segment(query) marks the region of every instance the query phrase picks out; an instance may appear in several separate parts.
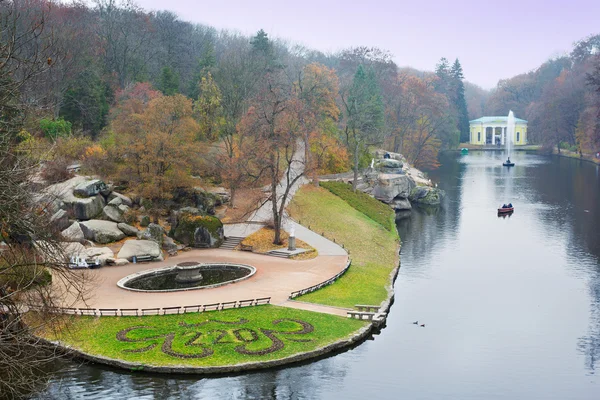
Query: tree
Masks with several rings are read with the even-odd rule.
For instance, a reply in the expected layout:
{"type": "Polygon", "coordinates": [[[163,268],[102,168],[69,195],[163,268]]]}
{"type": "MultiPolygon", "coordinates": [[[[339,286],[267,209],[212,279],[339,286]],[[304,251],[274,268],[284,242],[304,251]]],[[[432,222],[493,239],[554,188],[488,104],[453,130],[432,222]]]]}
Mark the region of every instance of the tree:
{"type": "Polygon", "coordinates": [[[199,84],[199,94],[198,98],[194,103],[194,114],[199,126],[199,134],[200,138],[212,141],[216,140],[219,136],[221,127],[224,125],[223,112],[221,105],[221,92],[209,72],[206,77],[202,78],[199,84]]]}
{"type": "Polygon", "coordinates": [[[165,66],[162,70],[159,82],[157,86],[162,93],[167,96],[171,96],[179,92],[179,77],[169,66],[165,66]]]}
{"type": "Polygon", "coordinates": [[[56,305],[57,298],[64,301],[57,289],[61,285],[79,300],[83,297],[83,282],[82,277],[66,267],[64,252],[57,240],[58,235],[49,223],[52,207],[37,198],[32,178],[38,170],[34,152],[25,149],[21,130],[26,108],[20,96],[20,91],[30,79],[46,72],[51,68],[47,60],[52,52],[52,38],[45,26],[45,10],[41,8],[19,10],[16,4],[1,2],[0,7],[0,29],[3,39],[0,43],[0,205],[0,312],[0,393],[7,398],[29,397],[32,392],[44,386],[49,378],[49,367],[55,363],[58,356],[47,348],[32,333],[41,328],[58,329],[55,316],[47,312],[49,307],[56,305]],[[25,324],[25,312],[40,307],[39,318],[29,318],[25,324]],[[50,280],[56,284],[50,286],[50,280]]]}
{"type": "Polygon", "coordinates": [[[452,78],[452,93],[453,95],[451,99],[457,109],[458,119],[458,125],[457,127],[460,133],[460,142],[469,142],[469,133],[470,129],[469,118],[465,96],[465,88],[463,82],[464,77],[461,64],[458,59],[456,59],[450,71],[450,74],[452,78]]]}
{"type": "Polygon", "coordinates": [[[194,144],[195,135],[199,128],[193,117],[191,100],[178,94],[173,96],[160,96],[149,101],[147,105],[139,112],[124,115],[112,122],[112,129],[117,133],[116,158],[120,164],[116,177],[119,181],[127,183],[131,189],[144,198],[150,200],[155,222],[176,188],[190,187],[193,183],[190,173],[198,157],[199,152],[194,144]]]}
{"type": "Polygon", "coordinates": [[[345,140],[353,158],[353,169],[354,173],[353,186],[353,190],[356,190],[358,177],[359,162],[362,154],[366,151],[368,146],[378,144],[382,142],[382,128],[384,124],[384,109],[379,87],[372,69],[365,71],[362,65],[358,67],[351,86],[346,97],[342,96],[342,100],[344,104],[346,121],[346,125],[344,130],[345,140]]]}

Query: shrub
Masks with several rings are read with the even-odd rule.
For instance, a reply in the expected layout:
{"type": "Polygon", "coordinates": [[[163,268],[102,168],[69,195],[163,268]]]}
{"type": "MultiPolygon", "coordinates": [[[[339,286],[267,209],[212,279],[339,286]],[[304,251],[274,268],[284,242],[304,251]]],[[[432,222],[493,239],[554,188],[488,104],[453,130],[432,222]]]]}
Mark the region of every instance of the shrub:
{"type": "Polygon", "coordinates": [[[360,191],[353,192],[351,185],[341,182],[320,182],[320,185],[342,199],[352,207],[381,225],[389,231],[393,231],[394,227],[394,210],[389,206],[360,191]]]}
{"type": "Polygon", "coordinates": [[[45,163],[41,173],[41,177],[46,181],[50,183],[56,183],[64,181],[73,177],[73,173],[67,170],[67,168],[70,164],[66,159],[62,158],[56,158],[45,163]]]}
{"type": "Polygon", "coordinates": [[[62,118],[56,119],[57,120],[44,118],[40,120],[40,128],[43,133],[45,137],[50,139],[55,140],[59,137],[65,137],[69,135],[71,131],[72,124],[62,118]]]}
{"type": "Polygon", "coordinates": [[[95,144],[88,138],[83,136],[73,135],[72,136],[59,138],[56,142],[55,152],[57,157],[62,157],[71,160],[81,160],[85,154],[86,150],[95,144]]]}

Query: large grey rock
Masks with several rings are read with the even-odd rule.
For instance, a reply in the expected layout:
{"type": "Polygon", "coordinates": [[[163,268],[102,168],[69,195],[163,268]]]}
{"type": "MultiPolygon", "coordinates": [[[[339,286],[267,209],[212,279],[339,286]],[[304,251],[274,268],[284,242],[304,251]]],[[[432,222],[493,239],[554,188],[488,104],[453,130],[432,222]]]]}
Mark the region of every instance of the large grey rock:
{"type": "Polygon", "coordinates": [[[123,204],[123,200],[119,197],[116,197],[109,201],[108,200],[108,205],[112,205],[116,207],[117,207],[123,204]]]}
{"type": "Polygon", "coordinates": [[[389,204],[396,198],[407,198],[415,185],[412,179],[406,175],[390,174],[380,174],[373,189],[373,196],[379,200],[389,204]]]}
{"type": "Polygon", "coordinates": [[[163,236],[165,232],[164,228],[158,224],[150,223],[145,231],[141,231],[137,234],[138,239],[145,240],[151,240],[157,243],[162,246],[163,240],[163,236]]]}
{"type": "Polygon", "coordinates": [[[139,231],[136,227],[129,225],[125,223],[120,223],[116,225],[125,235],[130,236],[137,236],[137,235],[139,231]]]}
{"type": "Polygon", "coordinates": [[[111,202],[116,199],[120,199],[120,204],[116,204],[118,205],[123,204],[128,206],[132,208],[133,204],[132,200],[128,197],[121,194],[113,191],[108,195],[107,199],[110,203],[111,202]]]}
{"type": "Polygon", "coordinates": [[[176,252],[178,248],[177,245],[174,240],[170,237],[166,236],[163,241],[162,246],[163,249],[166,250],[169,254],[172,252],[176,252]]]}
{"type": "Polygon", "coordinates": [[[375,168],[379,171],[385,173],[392,173],[397,174],[403,173],[402,168],[403,170],[403,162],[393,159],[381,159],[376,161],[375,168]]]}
{"type": "Polygon", "coordinates": [[[130,209],[130,207],[124,204],[120,205],[119,204],[118,208],[123,214],[127,213],[130,209]]]}
{"type": "Polygon", "coordinates": [[[100,265],[106,265],[108,259],[114,258],[114,254],[112,250],[107,247],[90,247],[85,249],[86,258],[93,259],[97,259],[100,265]]]}
{"type": "Polygon", "coordinates": [[[103,217],[114,222],[121,223],[125,221],[123,214],[123,211],[120,210],[119,207],[114,205],[109,204],[104,207],[102,211],[103,217]]]}
{"type": "Polygon", "coordinates": [[[111,221],[97,220],[91,220],[89,221],[81,222],[80,225],[86,239],[94,241],[94,242],[104,244],[120,240],[124,238],[125,234],[118,228],[117,223],[111,221]]]}
{"type": "Polygon", "coordinates": [[[155,260],[162,260],[162,252],[159,246],[156,242],[149,240],[127,240],[119,252],[117,257],[121,259],[126,259],[131,262],[134,256],[138,257],[143,256],[151,256],[155,260]]]}
{"type": "Polygon", "coordinates": [[[95,196],[86,198],[79,198],[73,197],[70,201],[65,198],[65,203],[72,212],[75,218],[79,220],[89,220],[94,218],[101,214],[103,208],[105,203],[103,198],[100,194],[95,196]]]}
{"type": "Polygon", "coordinates": [[[78,184],[73,190],[74,196],[87,197],[92,197],[107,191],[107,186],[102,180],[96,179],[92,179],[94,180],[85,181],[78,184]]]}
{"type": "Polygon", "coordinates": [[[412,206],[409,200],[405,198],[395,198],[390,204],[390,206],[396,211],[400,211],[411,210],[412,206]]]}
{"type": "Polygon", "coordinates": [[[194,215],[186,212],[182,212],[177,214],[177,223],[171,229],[169,235],[178,241],[183,243],[188,246],[199,248],[215,248],[220,246],[224,239],[223,223],[218,218],[211,216],[202,216],[194,215]]]}
{"type": "Polygon", "coordinates": [[[61,232],[62,237],[66,240],[72,241],[76,242],[83,241],[85,238],[84,234],[78,222],[76,221],[75,221],[66,229],[61,232]]]}
{"type": "Polygon", "coordinates": [[[409,196],[409,200],[414,203],[426,205],[439,205],[446,194],[443,190],[436,188],[425,186],[418,186],[413,188],[409,196]]]}
{"type": "Polygon", "coordinates": [[[61,209],[51,216],[50,222],[59,230],[64,230],[71,225],[70,224],[68,217],[68,213],[64,210],[61,209]]]}

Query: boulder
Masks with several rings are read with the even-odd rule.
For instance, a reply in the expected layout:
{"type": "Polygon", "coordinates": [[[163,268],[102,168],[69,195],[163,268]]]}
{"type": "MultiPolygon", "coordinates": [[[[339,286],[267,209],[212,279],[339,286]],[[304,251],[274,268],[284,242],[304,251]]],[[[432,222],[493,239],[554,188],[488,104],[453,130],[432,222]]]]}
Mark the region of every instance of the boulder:
{"type": "Polygon", "coordinates": [[[379,159],[385,159],[386,155],[386,154],[390,157],[386,159],[392,159],[397,160],[402,162],[406,162],[405,157],[401,154],[383,150],[378,150],[375,152],[375,156],[379,159]]]}
{"type": "Polygon", "coordinates": [[[130,236],[137,236],[137,235],[139,231],[136,227],[129,225],[125,223],[118,223],[117,226],[125,235],[130,236]]]}
{"type": "Polygon", "coordinates": [[[375,168],[379,171],[385,173],[395,174],[399,174],[403,173],[403,162],[393,159],[381,159],[376,161],[375,168]]]}
{"type": "Polygon", "coordinates": [[[411,178],[405,175],[391,174],[380,174],[373,189],[373,196],[379,200],[389,204],[396,198],[407,198],[411,192],[415,185],[411,178]]]}
{"type": "Polygon", "coordinates": [[[69,227],[61,232],[62,237],[66,240],[77,242],[83,241],[85,238],[84,234],[78,222],[77,221],[72,223],[69,227]]]}
{"type": "Polygon", "coordinates": [[[105,203],[104,199],[101,195],[97,195],[93,197],[83,198],[77,198],[73,196],[70,201],[65,198],[65,203],[67,206],[67,208],[71,210],[74,217],[79,220],[88,220],[92,219],[96,217],[101,213],[105,203]]]}
{"type": "Polygon", "coordinates": [[[119,193],[112,191],[109,196],[108,194],[107,200],[110,202],[117,198],[120,199],[121,203],[130,207],[134,206],[133,205],[132,199],[119,193]]]}
{"type": "Polygon", "coordinates": [[[121,223],[125,221],[123,214],[123,213],[119,208],[119,207],[109,204],[103,208],[103,217],[114,222],[121,223]]]}
{"type": "Polygon", "coordinates": [[[116,197],[114,198],[108,202],[108,205],[112,205],[116,207],[117,207],[123,204],[123,200],[119,197],[116,197]]]}
{"type": "Polygon", "coordinates": [[[125,234],[120,230],[115,222],[100,220],[91,220],[89,221],[81,222],[80,225],[86,239],[94,241],[94,242],[104,244],[120,240],[124,238],[125,234]]]}
{"type": "Polygon", "coordinates": [[[223,187],[214,187],[206,189],[206,191],[214,195],[219,199],[221,204],[224,204],[229,202],[231,197],[230,191],[227,189],[223,187]]]}
{"type": "Polygon", "coordinates": [[[90,247],[85,249],[86,258],[91,259],[98,259],[100,265],[106,265],[108,259],[114,258],[114,254],[112,250],[107,247],[90,247]]]}
{"type": "Polygon", "coordinates": [[[440,189],[427,186],[417,186],[412,189],[409,196],[409,200],[414,203],[426,205],[439,205],[445,195],[444,191],[440,189]]]}
{"type": "Polygon", "coordinates": [[[70,226],[70,223],[68,217],[68,213],[64,210],[60,209],[50,218],[50,222],[60,231],[64,230],[70,226]]]}
{"type": "Polygon", "coordinates": [[[164,228],[158,224],[150,223],[145,231],[140,231],[137,235],[138,239],[143,240],[150,240],[154,241],[160,245],[162,245],[163,241],[163,236],[165,232],[164,228]]]}
{"type": "Polygon", "coordinates": [[[218,218],[211,216],[194,215],[187,212],[180,212],[177,216],[177,224],[171,228],[170,236],[188,246],[199,248],[215,248],[220,246],[224,239],[223,223],[218,218]]]}
{"type": "Polygon", "coordinates": [[[118,258],[122,259],[126,259],[131,262],[134,256],[138,257],[143,256],[149,256],[153,258],[153,260],[162,260],[162,252],[159,246],[156,242],[149,240],[127,240],[124,244],[118,254],[118,258]]]}
{"type": "Polygon", "coordinates": [[[128,212],[129,210],[130,212],[130,207],[124,204],[120,205],[119,204],[118,208],[121,212],[122,213],[124,214],[128,212]]]}
{"type": "Polygon", "coordinates": [[[119,266],[123,266],[129,264],[129,261],[126,259],[116,258],[118,259],[113,258],[109,258],[108,260],[107,258],[107,264],[110,265],[119,266]]]}
{"type": "Polygon", "coordinates": [[[412,206],[409,200],[405,198],[395,198],[390,204],[390,206],[396,211],[400,211],[411,210],[412,206]]]}
{"type": "Polygon", "coordinates": [[[95,196],[107,191],[107,186],[102,180],[96,179],[91,180],[87,180],[78,184],[73,190],[73,195],[81,197],[90,197],[95,196]]]}
{"type": "Polygon", "coordinates": [[[163,241],[162,246],[162,248],[170,254],[177,251],[178,247],[174,240],[170,237],[166,236],[163,241]]]}

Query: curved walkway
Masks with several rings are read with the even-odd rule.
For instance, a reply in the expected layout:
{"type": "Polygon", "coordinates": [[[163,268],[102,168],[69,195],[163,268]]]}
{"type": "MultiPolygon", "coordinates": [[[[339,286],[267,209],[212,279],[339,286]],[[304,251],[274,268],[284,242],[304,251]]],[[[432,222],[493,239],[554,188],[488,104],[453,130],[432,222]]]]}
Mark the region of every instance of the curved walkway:
{"type": "MultiPolygon", "coordinates": [[[[346,267],[349,258],[346,251],[338,245],[300,225],[295,224],[296,236],[318,250],[319,254],[315,259],[298,261],[247,252],[216,249],[187,251],[161,262],[130,264],[124,266],[104,267],[100,269],[81,271],[92,280],[86,302],[77,302],[69,301],[69,295],[64,298],[64,306],[71,307],[106,308],[138,308],[171,307],[191,305],[219,303],[264,297],[271,297],[271,304],[305,309],[339,315],[346,315],[345,310],[338,308],[291,301],[287,300],[291,293],[320,283],[334,276],[346,267]],[[246,264],[256,267],[257,271],[252,277],[237,283],[214,288],[162,293],[137,292],[119,288],[116,283],[125,276],[145,270],[178,264],[187,261],[212,262],[224,262],[246,264]]],[[[225,229],[249,232],[259,229],[262,225],[252,224],[237,224],[225,229]]]]}

